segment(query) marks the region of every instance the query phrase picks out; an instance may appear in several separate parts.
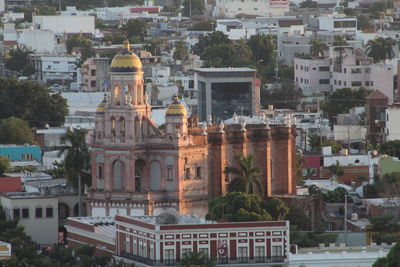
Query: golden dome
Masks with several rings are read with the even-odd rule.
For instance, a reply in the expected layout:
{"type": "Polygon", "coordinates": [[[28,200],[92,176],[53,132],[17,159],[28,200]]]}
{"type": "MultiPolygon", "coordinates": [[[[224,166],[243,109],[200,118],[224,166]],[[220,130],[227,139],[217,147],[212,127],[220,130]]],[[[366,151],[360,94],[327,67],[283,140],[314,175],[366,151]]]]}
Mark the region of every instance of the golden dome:
{"type": "Polygon", "coordinates": [[[134,52],[130,50],[130,45],[128,41],[125,41],[123,45],[123,50],[116,54],[113,59],[111,63],[111,72],[141,72],[142,70],[142,64],[140,59],[134,52]]]}
{"type": "Polygon", "coordinates": [[[166,112],[166,115],[169,116],[187,116],[187,112],[186,108],[179,100],[178,96],[176,94],[173,98],[173,101],[169,106],[166,112]]]}
{"type": "Polygon", "coordinates": [[[96,114],[100,114],[104,113],[105,109],[106,102],[106,98],[104,96],[104,99],[100,103],[96,109],[96,114]]]}

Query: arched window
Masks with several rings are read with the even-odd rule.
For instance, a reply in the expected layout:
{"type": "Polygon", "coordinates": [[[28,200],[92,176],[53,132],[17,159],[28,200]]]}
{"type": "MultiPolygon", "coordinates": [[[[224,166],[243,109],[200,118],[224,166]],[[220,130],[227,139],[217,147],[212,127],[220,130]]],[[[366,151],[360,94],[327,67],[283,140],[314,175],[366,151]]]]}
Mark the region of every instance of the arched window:
{"type": "Polygon", "coordinates": [[[119,160],[118,160],[114,162],[113,167],[113,189],[120,190],[122,189],[122,185],[124,173],[124,164],[119,160]]]}
{"type": "Polygon", "coordinates": [[[145,162],[144,161],[140,159],[135,162],[135,190],[136,192],[140,192],[142,188],[142,184],[144,169],[145,162]]]}
{"type": "Polygon", "coordinates": [[[113,117],[111,117],[111,142],[113,142],[114,144],[116,137],[116,119],[113,117]]]}
{"type": "Polygon", "coordinates": [[[122,116],[119,121],[119,127],[120,135],[119,133],[120,138],[120,142],[124,143],[125,141],[125,120],[122,116]]]}
{"type": "Polygon", "coordinates": [[[140,119],[137,117],[135,117],[134,128],[135,134],[135,136],[137,139],[140,135],[140,119]]]}
{"type": "Polygon", "coordinates": [[[67,219],[65,218],[69,217],[69,206],[67,204],[63,203],[59,203],[58,206],[58,215],[59,219],[67,219]]]}

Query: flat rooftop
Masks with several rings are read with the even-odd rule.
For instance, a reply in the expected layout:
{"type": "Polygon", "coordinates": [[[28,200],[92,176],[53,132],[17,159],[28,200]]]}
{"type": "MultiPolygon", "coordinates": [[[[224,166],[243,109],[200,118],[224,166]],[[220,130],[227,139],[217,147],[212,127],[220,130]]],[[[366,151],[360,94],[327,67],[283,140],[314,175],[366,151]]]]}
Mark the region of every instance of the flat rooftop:
{"type": "Polygon", "coordinates": [[[0,194],[3,196],[10,199],[21,199],[46,198],[58,198],[55,196],[45,196],[40,194],[36,192],[31,193],[27,192],[9,192],[11,193],[6,193],[0,194]]]}
{"type": "Polygon", "coordinates": [[[31,181],[25,182],[25,186],[26,185],[37,187],[43,187],[56,186],[60,185],[61,186],[65,186],[67,185],[67,181],[65,178],[61,178],[59,179],[55,179],[41,180],[31,181]]]}
{"type": "Polygon", "coordinates": [[[256,69],[248,68],[194,68],[193,70],[196,72],[207,72],[211,73],[226,72],[254,72],[258,71],[256,69]]]}

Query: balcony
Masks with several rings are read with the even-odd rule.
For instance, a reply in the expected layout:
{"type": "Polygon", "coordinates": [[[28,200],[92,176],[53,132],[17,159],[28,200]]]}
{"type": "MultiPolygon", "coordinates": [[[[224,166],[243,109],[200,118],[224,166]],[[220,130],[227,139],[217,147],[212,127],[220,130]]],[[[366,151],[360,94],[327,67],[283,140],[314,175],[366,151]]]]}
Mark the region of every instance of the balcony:
{"type": "MultiPolygon", "coordinates": [[[[252,258],[246,257],[239,257],[236,259],[215,259],[217,265],[226,265],[228,266],[238,264],[244,264],[248,265],[249,264],[272,263],[284,263],[284,256],[273,256],[271,257],[256,257],[252,258]]],[[[179,266],[179,261],[174,259],[168,260],[158,261],[160,260],[154,260],[131,254],[124,251],[120,251],[120,257],[137,262],[145,264],[151,266],[179,266]]]]}

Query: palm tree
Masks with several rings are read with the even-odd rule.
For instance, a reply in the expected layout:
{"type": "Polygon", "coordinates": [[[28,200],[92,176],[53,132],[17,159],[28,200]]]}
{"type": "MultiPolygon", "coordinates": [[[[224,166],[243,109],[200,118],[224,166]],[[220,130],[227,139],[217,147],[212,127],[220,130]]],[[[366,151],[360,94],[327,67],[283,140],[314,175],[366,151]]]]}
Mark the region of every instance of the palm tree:
{"type": "Polygon", "coordinates": [[[389,38],[384,38],[381,37],[368,41],[366,51],[368,55],[369,56],[373,58],[375,63],[376,62],[383,61],[387,59],[392,59],[394,56],[394,54],[392,46],[394,43],[393,39],[389,38]]]}
{"type": "Polygon", "coordinates": [[[311,40],[309,44],[311,45],[310,50],[310,52],[311,56],[316,57],[323,57],[324,55],[324,50],[326,49],[327,45],[320,40],[322,39],[316,38],[311,39],[311,40]]]}
{"type": "Polygon", "coordinates": [[[259,178],[261,174],[261,172],[258,167],[252,165],[252,156],[247,156],[247,157],[242,154],[238,154],[233,156],[238,164],[239,168],[231,167],[229,166],[225,168],[225,174],[232,174],[236,177],[230,182],[229,187],[229,192],[244,192],[250,194],[256,193],[262,194],[263,188],[259,178]]]}
{"type": "Polygon", "coordinates": [[[65,155],[64,163],[67,177],[77,188],[79,199],[79,216],[82,216],[82,177],[88,178],[88,173],[90,169],[90,156],[88,146],[87,147],[85,136],[86,138],[87,131],[83,129],[75,129],[72,131],[68,129],[67,133],[60,139],[69,145],[62,148],[59,153],[59,156],[65,155]]]}
{"type": "Polygon", "coordinates": [[[314,176],[316,173],[316,169],[314,168],[309,168],[309,167],[305,169],[306,171],[306,172],[304,176],[306,179],[311,179],[313,175],[314,176]]]}

